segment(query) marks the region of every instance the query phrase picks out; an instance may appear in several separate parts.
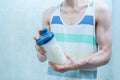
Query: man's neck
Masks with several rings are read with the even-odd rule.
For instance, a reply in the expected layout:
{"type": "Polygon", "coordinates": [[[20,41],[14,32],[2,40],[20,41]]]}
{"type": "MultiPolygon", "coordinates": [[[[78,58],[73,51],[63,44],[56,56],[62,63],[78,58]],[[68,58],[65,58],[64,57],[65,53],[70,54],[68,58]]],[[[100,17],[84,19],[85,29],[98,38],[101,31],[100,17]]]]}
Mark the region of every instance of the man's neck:
{"type": "Polygon", "coordinates": [[[78,6],[79,0],[65,0],[65,4],[71,7],[71,8],[75,8],[79,6],[79,4],[78,6]]]}
{"type": "Polygon", "coordinates": [[[75,9],[82,5],[84,5],[88,3],[90,1],[88,0],[65,0],[64,5],[68,6],[75,9]]]}

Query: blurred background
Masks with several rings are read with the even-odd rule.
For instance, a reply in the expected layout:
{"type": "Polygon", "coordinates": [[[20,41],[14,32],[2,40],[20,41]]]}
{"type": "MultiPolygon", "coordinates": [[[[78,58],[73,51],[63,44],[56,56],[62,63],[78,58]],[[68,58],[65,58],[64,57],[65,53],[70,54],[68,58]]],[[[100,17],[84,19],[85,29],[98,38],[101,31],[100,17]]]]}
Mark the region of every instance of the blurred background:
{"type": "MultiPolygon", "coordinates": [[[[47,63],[48,62],[44,63],[39,62],[36,55],[36,51],[34,45],[35,45],[35,41],[33,40],[33,36],[38,35],[37,32],[37,30],[41,28],[41,17],[44,10],[49,7],[55,5],[55,6],[63,0],[49,0],[51,1],[45,0],[0,0],[0,80],[44,80],[45,74],[46,76],[47,63]]],[[[118,0],[103,0],[104,2],[108,4],[111,10],[112,21],[111,28],[113,40],[112,53],[112,58],[110,62],[106,65],[98,68],[98,80],[120,80],[120,75],[119,77],[120,71],[120,65],[119,61],[120,53],[119,47],[120,49],[120,38],[119,33],[120,29],[119,24],[119,16],[120,12],[119,5],[120,1],[118,0]]]]}

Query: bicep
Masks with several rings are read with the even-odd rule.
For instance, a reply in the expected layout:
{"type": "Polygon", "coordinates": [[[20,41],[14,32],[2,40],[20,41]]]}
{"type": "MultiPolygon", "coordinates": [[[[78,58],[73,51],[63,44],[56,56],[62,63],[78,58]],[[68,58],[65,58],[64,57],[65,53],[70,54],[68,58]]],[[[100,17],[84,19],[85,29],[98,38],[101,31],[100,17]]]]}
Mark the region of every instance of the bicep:
{"type": "Polygon", "coordinates": [[[50,20],[53,13],[55,9],[55,7],[51,7],[49,8],[43,12],[42,21],[42,26],[47,27],[50,31],[50,20]]]}
{"type": "Polygon", "coordinates": [[[45,27],[50,27],[48,15],[47,11],[44,11],[42,17],[42,26],[45,27]]]}
{"type": "Polygon", "coordinates": [[[111,42],[112,44],[111,40],[111,36],[110,25],[111,24],[110,21],[110,15],[109,11],[106,10],[103,14],[105,15],[99,15],[99,16],[96,26],[96,35],[98,44],[100,48],[101,49],[105,51],[110,51],[111,47],[111,42]]]}

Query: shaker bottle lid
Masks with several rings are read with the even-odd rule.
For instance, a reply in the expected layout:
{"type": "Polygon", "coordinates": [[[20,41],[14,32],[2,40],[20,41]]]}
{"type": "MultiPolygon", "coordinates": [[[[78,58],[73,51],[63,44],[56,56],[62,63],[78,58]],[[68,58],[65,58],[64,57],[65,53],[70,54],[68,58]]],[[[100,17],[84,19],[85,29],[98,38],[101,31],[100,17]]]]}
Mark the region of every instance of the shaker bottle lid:
{"type": "Polygon", "coordinates": [[[53,32],[49,31],[47,28],[43,28],[45,29],[42,29],[40,36],[41,37],[37,40],[36,41],[37,45],[41,45],[40,46],[45,44],[51,40],[54,36],[53,32]]]}

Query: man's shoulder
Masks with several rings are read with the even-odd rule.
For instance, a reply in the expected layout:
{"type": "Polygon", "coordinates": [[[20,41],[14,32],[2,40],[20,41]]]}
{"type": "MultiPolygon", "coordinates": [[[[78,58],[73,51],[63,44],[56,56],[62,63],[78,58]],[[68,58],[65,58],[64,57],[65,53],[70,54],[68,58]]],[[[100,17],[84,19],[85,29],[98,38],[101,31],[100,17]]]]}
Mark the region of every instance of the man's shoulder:
{"type": "Polygon", "coordinates": [[[54,11],[56,7],[55,6],[51,6],[53,7],[47,8],[45,11],[44,9],[43,16],[47,16],[47,17],[53,14],[54,11]]]}
{"type": "Polygon", "coordinates": [[[95,10],[97,11],[101,11],[99,12],[103,11],[101,12],[108,11],[109,9],[108,5],[103,2],[104,1],[99,0],[95,0],[95,10]]]}
{"type": "Polygon", "coordinates": [[[52,13],[53,14],[56,7],[52,6],[54,7],[47,8],[49,9],[44,10],[42,17],[43,24],[45,25],[45,24],[49,25],[51,17],[52,17],[52,13]]]}
{"type": "Polygon", "coordinates": [[[100,0],[95,0],[95,13],[97,17],[106,16],[104,15],[110,14],[110,11],[108,5],[103,2],[100,0]]]}

